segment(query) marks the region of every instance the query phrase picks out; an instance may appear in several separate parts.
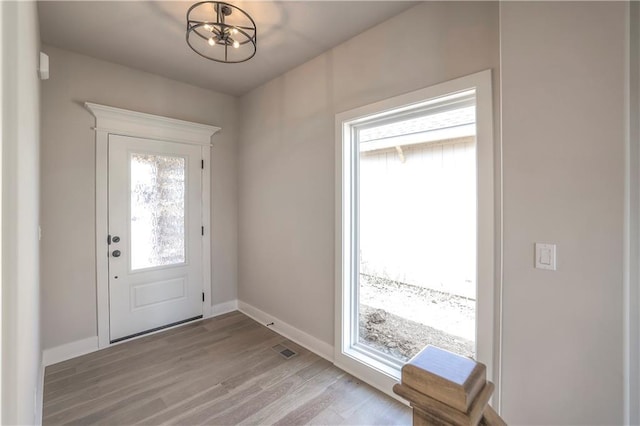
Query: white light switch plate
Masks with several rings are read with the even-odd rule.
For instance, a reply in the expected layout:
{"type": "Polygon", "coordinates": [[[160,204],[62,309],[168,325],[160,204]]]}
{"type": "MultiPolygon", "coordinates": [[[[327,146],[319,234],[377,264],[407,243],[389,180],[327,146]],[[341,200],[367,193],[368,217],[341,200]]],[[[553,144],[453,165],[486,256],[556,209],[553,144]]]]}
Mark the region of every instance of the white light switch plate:
{"type": "Polygon", "coordinates": [[[540,269],[552,270],[556,270],[556,244],[539,243],[535,243],[535,268],[540,269]]]}

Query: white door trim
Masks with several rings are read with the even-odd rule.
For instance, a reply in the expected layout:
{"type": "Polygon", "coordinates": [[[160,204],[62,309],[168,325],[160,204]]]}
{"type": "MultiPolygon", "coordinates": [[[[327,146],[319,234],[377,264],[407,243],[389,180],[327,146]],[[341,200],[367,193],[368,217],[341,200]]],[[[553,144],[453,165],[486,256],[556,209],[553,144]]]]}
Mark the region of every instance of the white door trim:
{"type": "Polygon", "coordinates": [[[86,102],[85,106],[96,118],[96,140],[96,226],[95,230],[96,258],[97,308],[98,348],[110,347],[109,318],[108,248],[106,243],[108,234],[108,134],[137,137],[161,141],[200,145],[203,149],[203,157],[205,161],[202,184],[202,221],[205,231],[202,241],[203,265],[203,290],[205,300],[203,304],[203,318],[210,316],[211,307],[210,204],[210,165],[206,163],[210,160],[211,138],[221,128],[212,126],[86,102]]]}

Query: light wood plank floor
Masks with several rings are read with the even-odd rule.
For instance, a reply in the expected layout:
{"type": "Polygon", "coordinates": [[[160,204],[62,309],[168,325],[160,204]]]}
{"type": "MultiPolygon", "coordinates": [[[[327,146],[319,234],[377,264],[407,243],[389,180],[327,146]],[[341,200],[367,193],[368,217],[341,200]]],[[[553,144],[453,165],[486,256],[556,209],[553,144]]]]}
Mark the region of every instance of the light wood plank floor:
{"type": "Polygon", "coordinates": [[[189,324],[47,367],[45,373],[43,424],[64,424],[157,425],[162,424],[195,425],[277,424],[284,425],[319,424],[329,425],[354,424],[411,424],[411,412],[408,408],[335,367],[329,362],[295,344],[238,312],[189,324]],[[285,359],[271,348],[277,344],[284,344],[299,353],[296,357],[285,359]]]}

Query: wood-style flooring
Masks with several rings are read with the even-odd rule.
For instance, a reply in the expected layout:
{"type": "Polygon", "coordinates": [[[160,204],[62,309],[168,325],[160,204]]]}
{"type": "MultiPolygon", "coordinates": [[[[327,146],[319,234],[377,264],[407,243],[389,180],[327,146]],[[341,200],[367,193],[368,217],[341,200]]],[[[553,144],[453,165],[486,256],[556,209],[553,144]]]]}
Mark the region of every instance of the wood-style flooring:
{"type": "Polygon", "coordinates": [[[157,425],[161,424],[194,425],[278,424],[285,425],[320,424],[325,425],[386,424],[411,425],[410,409],[334,366],[330,362],[287,340],[273,331],[238,312],[193,323],[125,343],[47,367],[45,373],[43,421],[44,425],[62,424],[157,425]],[[271,348],[281,343],[297,352],[296,356],[286,359],[271,348]]]}

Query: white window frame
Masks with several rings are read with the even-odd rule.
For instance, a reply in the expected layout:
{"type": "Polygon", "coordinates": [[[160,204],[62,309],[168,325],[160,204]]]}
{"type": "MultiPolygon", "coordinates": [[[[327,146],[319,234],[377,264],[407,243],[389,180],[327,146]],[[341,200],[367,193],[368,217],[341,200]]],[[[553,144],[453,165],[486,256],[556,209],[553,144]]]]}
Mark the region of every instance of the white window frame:
{"type": "Polygon", "coordinates": [[[98,349],[111,346],[110,340],[108,254],[107,238],[108,234],[108,143],[109,135],[117,135],[135,137],[159,141],[189,144],[201,146],[205,165],[202,176],[202,224],[205,232],[202,239],[203,291],[204,295],[203,308],[203,319],[211,316],[211,257],[210,194],[210,154],[213,135],[222,128],[102,105],[86,102],[85,107],[96,117],[96,140],[96,226],[95,230],[96,258],[97,308],[98,349]]]}
{"type": "Polygon", "coordinates": [[[352,294],[351,279],[358,270],[357,258],[353,253],[352,239],[356,231],[352,228],[353,218],[357,210],[357,201],[351,191],[354,175],[354,158],[359,155],[354,143],[355,125],[388,114],[393,114],[404,107],[411,108],[428,104],[430,100],[465,91],[475,90],[476,100],[476,142],[478,206],[477,211],[477,307],[476,359],[487,366],[487,378],[496,384],[496,395],[498,395],[498,366],[499,342],[495,325],[499,323],[499,303],[495,297],[499,294],[495,271],[496,242],[494,182],[493,104],[492,99],[491,69],[340,113],[336,115],[336,184],[335,271],[335,334],[334,361],[337,366],[393,397],[397,397],[391,390],[400,377],[398,367],[383,356],[369,358],[367,364],[360,360],[362,351],[351,348],[352,331],[348,326],[353,304],[357,303],[352,294]]]}

